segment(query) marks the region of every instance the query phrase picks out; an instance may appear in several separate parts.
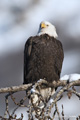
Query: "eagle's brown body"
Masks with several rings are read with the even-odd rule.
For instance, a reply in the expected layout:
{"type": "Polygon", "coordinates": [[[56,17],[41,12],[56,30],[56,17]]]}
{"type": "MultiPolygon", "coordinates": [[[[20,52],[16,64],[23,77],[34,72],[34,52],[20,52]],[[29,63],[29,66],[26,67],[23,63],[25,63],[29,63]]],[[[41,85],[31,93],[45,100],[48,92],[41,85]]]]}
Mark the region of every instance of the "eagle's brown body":
{"type": "Polygon", "coordinates": [[[43,35],[31,37],[28,39],[25,45],[24,54],[24,84],[33,83],[37,82],[40,79],[44,79],[44,78],[50,83],[55,80],[57,81],[59,80],[62,66],[63,58],[64,57],[63,50],[61,42],[53,37],[50,36],[46,34],[43,34],[43,35]]]}

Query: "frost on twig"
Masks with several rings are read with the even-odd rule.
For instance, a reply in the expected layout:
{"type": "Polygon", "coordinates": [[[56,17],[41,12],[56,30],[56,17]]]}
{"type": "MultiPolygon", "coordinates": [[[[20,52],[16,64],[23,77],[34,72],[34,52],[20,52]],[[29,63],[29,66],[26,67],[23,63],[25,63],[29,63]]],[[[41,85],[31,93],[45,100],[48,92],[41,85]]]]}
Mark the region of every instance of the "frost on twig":
{"type": "MultiPolygon", "coordinates": [[[[17,109],[18,111],[19,107],[25,107],[28,114],[28,120],[36,120],[34,119],[41,120],[51,120],[55,119],[55,118],[57,114],[58,119],[61,120],[65,120],[64,108],[62,104],[62,113],[60,113],[57,103],[62,99],[63,92],[64,93],[66,90],[68,98],[71,98],[73,93],[74,94],[80,99],[80,93],[76,91],[77,90],[73,87],[75,86],[80,86],[80,80],[69,81],[68,83],[69,75],[68,77],[67,75],[68,79],[66,80],[60,80],[57,82],[54,81],[54,82],[50,84],[51,83],[47,83],[47,81],[43,79],[41,79],[36,83],[34,85],[30,84],[22,85],[18,86],[14,86],[5,88],[1,88],[0,90],[0,94],[5,93],[7,93],[6,97],[5,95],[5,100],[6,108],[4,114],[4,116],[0,116],[3,120],[12,119],[10,120],[15,119],[17,120],[17,116],[16,111],[17,109]],[[45,84],[49,86],[47,87],[56,88],[60,87],[60,90],[55,93],[55,97],[54,95],[52,96],[48,96],[48,98],[46,101],[44,98],[41,94],[40,91],[41,87],[44,83],[45,84]],[[16,101],[17,97],[15,99],[14,94],[14,93],[21,92],[19,91],[24,91],[26,92],[26,96],[25,96],[19,101],[18,102],[16,101]],[[16,106],[12,112],[11,114],[9,111],[9,103],[8,98],[11,97],[11,99],[14,103],[16,106]],[[29,102],[29,104],[25,104],[25,102],[28,98],[29,102]]],[[[22,120],[24,117],[24,116],[22,113],[21,116],[18,120],[22,120]]],[[[78,119],[80,116],[79,116],[75,119],[78,119]]]]}

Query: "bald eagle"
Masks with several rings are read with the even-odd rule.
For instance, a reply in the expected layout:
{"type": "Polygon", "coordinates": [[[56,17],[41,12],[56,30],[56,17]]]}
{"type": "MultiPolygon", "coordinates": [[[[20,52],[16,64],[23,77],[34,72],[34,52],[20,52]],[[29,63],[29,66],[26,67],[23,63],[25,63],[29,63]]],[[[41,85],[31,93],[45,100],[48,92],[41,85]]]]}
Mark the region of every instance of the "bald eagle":
{"type": "MultiPolygon", "coordinates": [[[[59,80],[62,66],[62,64],[64,56],[63,49],[62,45],[60,41],[56,39],[58,35],[57,35],[55,26],[50,23],[46,21],[44,21],[40,23],[38,34],[35,36],[30,37],[27,41],[25,45],[24,54],[24,84],[32,83],[36,83],[39,79],[44,79],[45,77],[45,79],[48,83],[52,83],[53,81],[57,81],[59,80]]],[[[45,90],[41,88],[42,92],[41,91],[42,95],[43,96],[47,97],[47,91],[52,90],[47,86],[45,89],[45,90]]]]}

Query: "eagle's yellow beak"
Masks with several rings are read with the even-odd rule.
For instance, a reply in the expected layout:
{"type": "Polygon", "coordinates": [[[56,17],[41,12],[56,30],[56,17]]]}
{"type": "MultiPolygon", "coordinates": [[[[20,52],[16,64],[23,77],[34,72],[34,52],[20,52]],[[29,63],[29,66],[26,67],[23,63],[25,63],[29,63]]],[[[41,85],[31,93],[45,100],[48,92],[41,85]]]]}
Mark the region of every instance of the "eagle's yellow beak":
{"type": "Polygon", "coordinates": [[[41,28],[46,28],[46,27],[45,23],[41,23],[41,28]]]}

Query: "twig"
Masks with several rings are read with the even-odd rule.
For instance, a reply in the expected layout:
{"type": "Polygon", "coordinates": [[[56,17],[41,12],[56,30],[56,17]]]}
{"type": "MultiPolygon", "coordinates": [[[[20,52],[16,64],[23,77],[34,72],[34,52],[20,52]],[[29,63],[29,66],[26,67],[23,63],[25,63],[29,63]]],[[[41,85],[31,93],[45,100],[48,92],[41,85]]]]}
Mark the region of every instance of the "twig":
{"type": "Polygon", "coordinates": [[[60,115],[57,104],[57,103],[56,101],[55,106],[58,116],[59,120],[61,120],[60,115]]]}
{"type": "Polygon", "coordinates": [[[55,108],[55,110],[53,114],[53,118],[52,116],[53,120],[54,120],[57,110],[55,108]]]}
{"type": "Polygon", "coordinates": [[[6,109],[5,108],[4,119],[7,115],[7,113],[10,117],[9,111],[8,98],[11,94],[10,93],[5,96],[6,109]]]}
{"type": "Polygon", "coordinates": [[[11,99],[13,100],[14,104],[19,106],[20,107],[28,107],[25,105],[23,105],[24,101],[27,99],[27,94],[22,100],[21,98],[20,102],[16,102],[15,99],[11,93],[11,99]]]}
{"type": "Polygon", "coordinates": [[[65,120],[64,117],[64,112],[63,103],[62,105],[62,119],[65,120]]]}
{"type": "Polygon", "coordinates": [[[79,96],[79,101],[80,99],[80,93],[76,92],[78,91],[71,90],[72,94],[73,92],[78,98],[79,96]]]}

